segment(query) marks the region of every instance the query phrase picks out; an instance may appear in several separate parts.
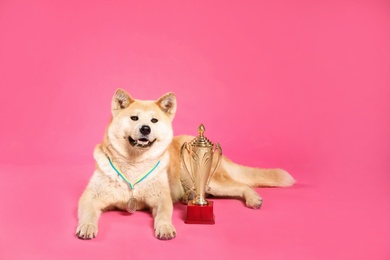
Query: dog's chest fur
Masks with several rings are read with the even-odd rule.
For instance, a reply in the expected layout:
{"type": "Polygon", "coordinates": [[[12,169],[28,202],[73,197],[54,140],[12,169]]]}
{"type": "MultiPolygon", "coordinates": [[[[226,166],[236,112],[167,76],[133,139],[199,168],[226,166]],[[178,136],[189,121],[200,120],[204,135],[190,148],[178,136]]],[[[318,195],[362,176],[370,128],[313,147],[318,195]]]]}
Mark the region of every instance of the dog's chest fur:
{"type": "Polygon", "coordinates": [[[112,199],[111,203],[120,208],[124,208],[124,203],[133,196],[140,202],[143,202],[147,205],[155,202],[161,194],[162,189],[169,187],[166,170],[169,159],[169,154],[165,153],[160,159],[159,165],[148,175],[144,179],[138,183],[135,183],[152,169],[159,160],[151,160],[146,163],[132,163],[114,156],[110,158],[115,167],[132,183],[134,189],[131,189],[129,184],[116,172],[110,164],[107,155],[99,145],[95,150],[94,156],[98,166],[94,177],[100,180],[94,183],[106,186],[97,189],[110,193],[112,199]]]}

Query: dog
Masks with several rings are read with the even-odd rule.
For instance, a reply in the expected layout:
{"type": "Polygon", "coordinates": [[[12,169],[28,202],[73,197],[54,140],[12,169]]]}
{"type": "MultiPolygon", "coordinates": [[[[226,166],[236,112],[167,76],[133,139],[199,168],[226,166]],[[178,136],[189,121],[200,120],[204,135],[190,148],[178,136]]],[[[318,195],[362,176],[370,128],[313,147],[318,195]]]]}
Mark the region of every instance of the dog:
{"type": "MultiPolygon", "coordinates": [[[[182,169],[180,158],[180,150],[183,143],[191,141],[194,137],[190,136],[173,136],[172,121],[175,115],[177,106],[176,98],[173,93],[168,93],[154,101],[149,101],[133,99],[125,90],[118,89],[113,96],[111,107],[112,118],[107,128],[102,142],[94,148],[94,158],[96,162],[96,168],[90,180],[79,201],[78,210],[78,226],[76,230],[76,236],[81,239],[90,239],[95,238],[98,232],[98,221],[102,212],[115,209],[132,211],[149,209],[153,215],[155,236],[159,239],[168,240],[176,237],[176,230],[172,223],[173,203],[181,200],[187,202],[192,195],[192,184],[190,176],[182,169]]],[[[230,197],[238,197],[244,200],[247,207],[257,209],[261,207],[262,199],[252,187],[266,186],[283,187],[292,185],[295,181],[291,175],[282,169],[262,169],[243,166],[230,161],[227,157],[222,156],[220,166],[210,182],[207,191],[208,195],[230,197]]]]}

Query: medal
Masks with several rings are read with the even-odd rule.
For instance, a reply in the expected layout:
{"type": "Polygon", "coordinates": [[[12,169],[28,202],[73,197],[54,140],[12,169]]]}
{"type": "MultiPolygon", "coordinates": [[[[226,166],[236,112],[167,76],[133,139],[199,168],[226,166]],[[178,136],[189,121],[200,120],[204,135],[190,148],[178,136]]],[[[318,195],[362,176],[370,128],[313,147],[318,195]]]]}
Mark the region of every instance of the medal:
{"type": "Polygon", "coordinates": [[[128,183],[130,189],[131,195],[131,197],[127,203],[126,208],[126,209],[129,213],[133,213],[137,210],[137,206],[138,202],[136,198],[133,196],[134,186],[143,180],[151,173],[157,168],[160,163],[160,161],[157,162],[157,163],[152,169],[142,176],[133,184],[115,167],[110,158],[110,157],[107,156],[109,162],[114,171],[127,183],[128,183]]]}
{"type": "Polygon", "coordinates": [[[137,209],[137,199],[133,197],[131,197],[127,203],[127,207],[126,210],[130,213],[134,213],[137,209]]]}

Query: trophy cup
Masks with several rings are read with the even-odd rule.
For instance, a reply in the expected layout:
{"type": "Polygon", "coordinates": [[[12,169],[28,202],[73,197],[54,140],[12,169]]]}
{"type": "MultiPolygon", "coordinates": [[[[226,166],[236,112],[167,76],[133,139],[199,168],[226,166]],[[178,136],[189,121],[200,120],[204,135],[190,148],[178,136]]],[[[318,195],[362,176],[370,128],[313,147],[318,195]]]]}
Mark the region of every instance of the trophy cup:
{"type": "Polygon", "coordinates": [[[193,184],[196,195],[194,199],[188,202],[187,209],[187,217],[184,223],[191,224],[215,224],[213,210],[213,202],[205,200],[205,194],[210,181],[214,175],[220,164],[222,156],[222,151],[220,146],[217,142],[215,145],[204,136],[205,128],[202,123],[198,129],[199,135],[189,143],[184,143],[181,148],[181,162],[185,171],[190,177],[193,184]],[[217,153],[218,157],[213,170],[212,171],[214,153],[217,153]]]}

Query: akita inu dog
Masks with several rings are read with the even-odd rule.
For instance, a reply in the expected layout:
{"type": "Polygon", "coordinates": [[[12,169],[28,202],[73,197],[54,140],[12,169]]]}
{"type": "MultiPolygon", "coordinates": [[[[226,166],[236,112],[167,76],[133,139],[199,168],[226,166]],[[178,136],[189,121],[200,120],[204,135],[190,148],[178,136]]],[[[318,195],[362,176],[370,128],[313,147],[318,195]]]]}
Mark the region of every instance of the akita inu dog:
{"type": "MultiPolygon", "coordinates": [[[[182,171],[180,160],[180,149],[183,143],[191,141],[194,137],[188,136],[173,137],[172,123],[176,110],[176,99],[174,93],[169,93],[154,101],[144,101],[132,99],[126,91],[118,89],[113,96],[111,109],[112,118],[107,128],[102,143],[97,145],[94,151],[94,158],[96,162],[96,169],[79,201],[77,236],[82,239],[92,239],[97,235],[99,215],[104,211],[113,209],[128,210],[130,205],[131,210],[151,209],[154,220],[154,228],[156,237],[160,239],[173,239],[176,235],[176,231],[172,223],[173,203],[182,200],[186,201],[192,186],[191,177],[182,171]]],[[[234,163],[223,156],[220,166],[211,181],[207,192],[214,196],[242,197],[248,207],[258,209],[262,204],[262,198],[250,187],[265,186],[291,186],[295,181],[286,171],[279,169],[262,169],[246,167],[234,163]]]]}

